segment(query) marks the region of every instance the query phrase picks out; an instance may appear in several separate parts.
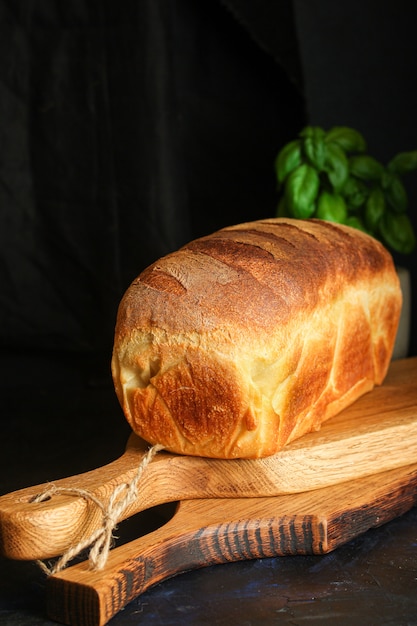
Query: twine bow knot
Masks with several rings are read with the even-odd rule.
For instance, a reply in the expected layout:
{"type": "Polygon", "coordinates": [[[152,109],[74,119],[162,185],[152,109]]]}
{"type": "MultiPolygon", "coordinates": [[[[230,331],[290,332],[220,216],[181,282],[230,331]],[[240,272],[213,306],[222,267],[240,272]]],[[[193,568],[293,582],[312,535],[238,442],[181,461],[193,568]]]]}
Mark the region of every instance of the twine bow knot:
{"type": "Polygon", "coordinates": [[[52,484],[43,492],[34,497],[32,502],[42,502],[57,494],[82,497],[86,500],[95,504],[102,512],[102,525],[87,537],[80,540],[76,545],[71,547],[55,562],[53,566],[49,566],[42,561],[37,561],[42,570],[49,576],[57,573],[65,568],[69,562],[84,550],[90,548],[89,557],[90,567],[95,570],[103,569],[107,561],[110,550],[114,542],[113,532],[124,511],[137,499],[139,482],[147,466],[158,452],[164,449],[163,445],[156,444],[149,449],[142,459],[133,479],[128,483],[123,483],[116,486],[107,503],[104,503],[92,493],[82,488],[73,488],[57,487],[52,484]]]}

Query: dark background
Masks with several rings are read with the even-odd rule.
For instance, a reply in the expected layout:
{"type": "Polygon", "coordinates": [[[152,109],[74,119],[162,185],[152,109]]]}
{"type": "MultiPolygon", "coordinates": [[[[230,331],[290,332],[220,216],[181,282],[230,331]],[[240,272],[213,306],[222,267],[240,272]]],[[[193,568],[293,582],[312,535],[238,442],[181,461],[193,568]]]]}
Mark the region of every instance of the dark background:
{"type": "MultiPolygon", "coordinates": [[[[148,264],[193,238],[234,222],[274,216],[277,199],[273,164],[276,152],[306,124],[353,125],[364,133],[372,153],[385,162],[398,151],[417,149],[417,45],[416,41],[417,7],[415,0],[334,2],[327,0],[0,0],[0,494],[100,467],[122,454],[129,432],[111,384],[110,362],[117,305],[132,279],[148,264]]],[[[224,623],[240,607],[256,624],[260,614],[291,623],[316,616],[316,624],[337,613],[340,623],[350,624],[356,614],[360,623],[408,624],[415,614],[415,512],[324,558],[265,559],[201,571],[157,587],[115,617],[115,623],[138,623],[138,612],[146,622],[183,623],[187,615],[212,622],[224,623]],[[252,596],[246,580],[257,581],[252,596]]],[[[52,623],[46,618],[44,576],[34,564],[0,559],[0,621],[10,626],[52,623]]],[[[407,178],[412,218],[417,229],[417,173],[407,178]]],[[[147,531],[146,515],[129,526],[125,537],[147,531]]],[[[414,292],[416,284],[416,254],[395,260],[412,269],[414,292]]],[[[417,355],[415,312],[410,355],[417,355]]]]}
{"type": "MultiPolygon", "coordinates": [[[[366,137],[370,152],[385,162],[398,151],[417,149],[417,46],[415,36],[416,2],[366,0],[337,3],[330,0],[229,0],[122,0],[0,0],[0,351],[10,359],[5,376],[19,376],[19,353],[57,352],[91,359],[92,367],[108,375],[117,304],[132,279],[149,263],[193,238],[232,223],[275,215],[276,195],[273,163],[276,152],[307,123],[329,127],[336,124],[356,126],[366,137]]],[[[407,177],[412,217],[416,226],[417,174],[407,177]]],[[[416,253],[398,261],[412,268],[414,287],[416,253]]],[[[417,354],[415,321],[409,354],[417,354]]]]}

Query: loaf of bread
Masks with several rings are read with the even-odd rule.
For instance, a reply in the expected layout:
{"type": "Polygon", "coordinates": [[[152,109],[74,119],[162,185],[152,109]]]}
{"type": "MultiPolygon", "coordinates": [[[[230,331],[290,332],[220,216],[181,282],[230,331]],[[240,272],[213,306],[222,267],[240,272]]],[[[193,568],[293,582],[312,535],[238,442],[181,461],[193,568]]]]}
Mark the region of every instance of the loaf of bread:
{"type": "Polygon", "coordinates": [[[313,430],[384,380],[391,357],[401,308],[401,290],[391,256],[379,242],[356,229],[318,220],[296,220],[275,218],[232,226],[196,240],[151,265],[130,285],[120,304],[116,323],[112,370],[116,391],[126,417],[134,432],[151,444],[160,443],[171,452],[216,458],[255,458],[275,454],[291,441],[313,430]]]}

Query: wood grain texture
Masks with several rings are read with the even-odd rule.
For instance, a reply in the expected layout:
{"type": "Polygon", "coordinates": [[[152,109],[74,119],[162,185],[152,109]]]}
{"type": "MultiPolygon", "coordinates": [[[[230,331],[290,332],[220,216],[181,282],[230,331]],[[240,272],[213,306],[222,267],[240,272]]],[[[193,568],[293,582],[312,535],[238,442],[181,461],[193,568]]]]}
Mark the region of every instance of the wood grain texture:
{"type": "MultiPolygon", "coordinates": [[[[124,513],[122,519],[161,503],[207,498],[268,497],[315,490],[411,464],[416,461],[417,439],[417,357],[393,362],[384,384],[361,398],[349,408],[327,422],[320,431],[306,435],[273,456],[255,460],[218,460],[176,455],[164,452],[159,453],[150,464],[141,480],[138,498],[124,513]]],[[[16,491],[0,498],[0,552],[9,558],[22,559],[43,559],[59,555],[101,526],[102,518],[100,509],[83,498],[58,494],[45,502],[34,503],[32,498],[49,487],[45,484],[16,491]]],[[[125,452],[119,459],[103,467],[86,473],[56,481],[55,486],[87,489],[105,504],[117,485],[131,481],[148,447],[145,442],[132,435],[125,452]]]]}
{"type": "Polygon", "coordinates": [[[192,500],[180,503],[174,517],[164,526],[146,536],[114,549],[104,570],[97,572],[89,570],[87,563],[77,564],[48,579],[47,596],[47,610],[51,618],[71,626],[103,626],[129,602],[153,585],[169,577],[191,569],[238,560],[301,554],[325,554],[371,528],[382,524],[405,512],[417,503],[417,464],[311,492],[267,498],[256,498],[192,500]]]}

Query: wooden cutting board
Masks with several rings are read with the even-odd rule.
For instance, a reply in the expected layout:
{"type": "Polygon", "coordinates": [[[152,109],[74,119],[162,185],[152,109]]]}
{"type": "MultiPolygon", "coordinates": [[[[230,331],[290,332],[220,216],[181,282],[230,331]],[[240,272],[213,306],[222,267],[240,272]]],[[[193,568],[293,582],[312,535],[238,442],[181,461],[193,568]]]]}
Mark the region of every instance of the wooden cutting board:
{"type": "MultiPolygon", "coordinates": [[[[188,457],[162,452],[156,455],[141,479],[139,494],[135,502],[126,509],[119,521],[141,511],[161,503],[211,498],[237,498],[270,497],[314,491],[398,468],[405,467],[417,462],[417,358],[393,361],[384,384],[361,398],[350,407],[326,423],[320,431],[302,437],[274,456],[256,460],[218,460],[188,457]]],[[[60,555],[102,525],[102,513],[100,509],[84,498],[71,495],[56,495],[42,502],[33,502],[35,495],[48,489],[48,485],[38,485],[0,497],[0,551],[9,558],[22,559],[43,559],[60,555]]],[[[129,440],[125,453],[113,463],[87,473],[56,481],[55,486],[86,489],[106,504],[117,485],[131,481],[149,446],[134,435],[129,440]]]]}
{"type": "MultiPolygon", "coordinates": [[[[128,602],[157,582],[186,570],[229,561],[295,554],[324,554],[371,528],[384,523],[405,512],[417,503],[417,358],[393,362],[384,385],[375,389],[342,413],[325,424],[320,432],[307,435],[273,457],[254,461],[218,461],[159,453],[146,469],[137,501],[124,513],[123,518],[160,503],[180,500],[175,516],[158,530],[111,551],[105,569],[91,571],[87,562],[74,565],[47,579],[47,610],[51,618],[71,626],[102,626],[128,602]]],[[[33,497],[48,486],[40,485],[0,497],[0,541],[3,554],[12,558],[44,558],[59,554],[101,525],[101,515],[84,498],[58,495],[44,502],[33,503],[33,497]]],[[[88,473],[58,481],[57,485],[86,488],[104,501],[108,500],[116,485],[131,480],[146,450],[147,444],[132,436],[124,455],[113,463],[88,473]]]]}
{"type": "Polygon", "coordinates": [[[417,463],[406,467],[310,492],[266,498],[217,499],[193,500],[180,503],[175,516],[165,525],[152,533],[112,550],[105,568],[98,572],[90,570],[87,563],[80,563],[48,578],[47,591],[47,611],[50,618],[70,626],[103,626],[129,602],[153,585],[177,574],[193,569],[232,561],[288,555],[323,554],[329,552],[371,528],[378,526],[404,513],[417,503],[417,463]]]}

